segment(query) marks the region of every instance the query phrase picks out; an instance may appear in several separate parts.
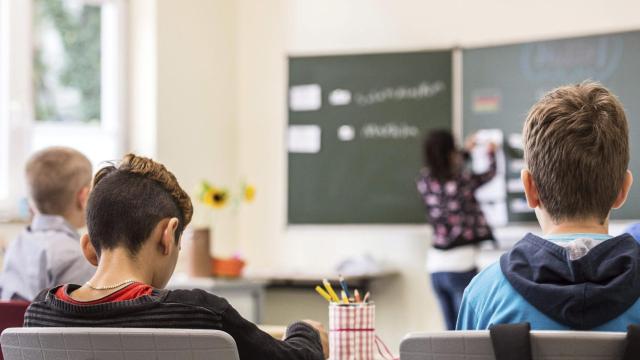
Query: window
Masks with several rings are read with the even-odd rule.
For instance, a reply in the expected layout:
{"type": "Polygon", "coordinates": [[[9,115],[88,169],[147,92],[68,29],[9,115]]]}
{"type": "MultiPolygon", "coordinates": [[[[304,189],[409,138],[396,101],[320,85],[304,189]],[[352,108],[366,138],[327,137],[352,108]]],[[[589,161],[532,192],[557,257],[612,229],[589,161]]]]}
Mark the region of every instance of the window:
{"type": "Polygon", "coordinates": [[[126,145],[124,97],[126,88],[124,79],[125,57],[124,0],[0,0],[0,35],[4,41],[0,42],[0,64],[0,209],[16,213],[20,199],[24,198],[23,171],[24,162],[32,152],[53,145],[71,146],[85,153],[96,167],[102,161],[120,158],[126,145]]]}
{"type": "Polygon", "coordinates": [[[101,41],[101,9],[99,5],[59,0],[34,0],[33,19],[34,28],[33,39],[34,50],[33,55],[35,120],[40,123],[45,122],[99,123],[101,116],[101,82],[100,75],[101,61],[100,57],[101,41]]]}

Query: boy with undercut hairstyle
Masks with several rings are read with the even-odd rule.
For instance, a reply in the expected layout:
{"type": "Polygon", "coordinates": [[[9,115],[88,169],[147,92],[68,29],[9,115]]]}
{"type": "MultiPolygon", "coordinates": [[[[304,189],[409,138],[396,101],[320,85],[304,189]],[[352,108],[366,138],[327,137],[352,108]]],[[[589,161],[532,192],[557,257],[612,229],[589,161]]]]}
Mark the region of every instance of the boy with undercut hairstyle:
{"type": "Polygon", "coordinates": [[[623,206],[632,183],[632,175],[628,169],[629,157],[628,125],[622,104],[611,92],[598,83],[585,82],[581,84],[561,87],[551,91],[531,108],[524,126],[524,147],[526,168],[521,175],[528,204],[534,209],[542,230],[542,236],[528,234],[494,264],[475,277],[465,291],[457,325],[458,330],[486,329],[493,324],[529,322],[533,330],[570,330],[626,331],[628,324],[640,323],[640,245],[628,234],[613,237],[608,234],[608,223],[611,210],[623,206]]]}
{"type": "Polygon", "coordinates": [[[96,174],[87,208],[88,235],[82,236],[81,243],[85,258],[98,267],[94,276],[86,283],[61,285],[40,293],[26,312],[24,325],[28,327],[82,327],[88,324],[93,327],[122,327],[200,329],[215,329],[227,332],[236,342],[241,360],[259,359],[282,360],[294,359],[317,360],[325,359],[328,353],[327,334],[319,323],[309,320],[294,323],[289,326],[284,340],[276,340],[245,319],[224,299],[201,290],[163,290],[173,273],[181,244],[181,235],[191,219],[193,211],[191,200],[172,174],[162,164],[129,153],[119,164],[103,168],[96,174]]]}
{"type": "Polygon", "coordinates": [[[92,166],[89,160],[81,153],[73,149],[64,147],[50,147],[35,153],[27,162],[25,171],[29,194],[29,205],[34,216],[30,225],[8,246],[0,276],[1,298],[5,300],[18,299],[31,301],[42,289],[69,282],[84,282],[94,274],[95,268],[83,257],[80,246],[80,236],[77,229],[85,227],[85,208],[89,194],[92,176],[92,166]]]}

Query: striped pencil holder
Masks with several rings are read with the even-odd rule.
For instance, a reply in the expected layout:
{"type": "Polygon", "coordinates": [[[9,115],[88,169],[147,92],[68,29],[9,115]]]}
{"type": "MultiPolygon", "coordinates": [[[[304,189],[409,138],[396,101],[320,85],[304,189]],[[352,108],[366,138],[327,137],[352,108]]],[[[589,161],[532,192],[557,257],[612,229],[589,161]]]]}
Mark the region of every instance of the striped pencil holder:
{"type": "Polygon", "coordinates": [[[341,304],[331,303],[329,307],[329,338],[330,360],[373,360],[374,356],[375,338],[375,305],[371,303],[341,304]]]}

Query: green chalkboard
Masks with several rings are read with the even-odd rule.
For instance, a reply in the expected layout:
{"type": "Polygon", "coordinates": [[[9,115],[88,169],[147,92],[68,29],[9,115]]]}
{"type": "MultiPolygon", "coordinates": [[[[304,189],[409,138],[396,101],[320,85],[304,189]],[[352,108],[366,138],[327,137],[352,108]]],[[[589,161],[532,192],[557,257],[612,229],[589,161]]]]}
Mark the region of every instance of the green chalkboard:
{"type": "MultiPolygon", "coordinates": [[[[557,86],[591,79],[601,82],[619,96],[625,106],[630,124],[631,154],[631,169],[638,179],[640,175],[640,76],[640,32],[623,33],[483,48],[470,49],[463,51],[463,127],[465,135],[480,129],[494,128],[503,130],[505,136],[506,158],[506,180],[519,179],[519,158],[521,154],[516,147],[510,146],[522,131],[523,123],[529,108],[547,91],[557,86]]],[[[640,219],[640,186],[636,183],[632,189],[629,199],[623,208],[612,213],[613,219],[640,219]]],[[[517,210],[517,203],[522,204],[524,196],[521,191],[507,189],[507,202],[510,222],[535,220],[534,214],[517,210]]]]}
{"type": "Polygon", "coordinates": [[[424,211],[415,187],[415,179],[421,166],[421,139],[429,128],[451,128],[452,102],[451,97],[451,51],[439,51],[312,57],[293,57],[289,59],[288,120],[288,223],[293,224],[384,224],[421,223],[425,222],[424,211]]]}

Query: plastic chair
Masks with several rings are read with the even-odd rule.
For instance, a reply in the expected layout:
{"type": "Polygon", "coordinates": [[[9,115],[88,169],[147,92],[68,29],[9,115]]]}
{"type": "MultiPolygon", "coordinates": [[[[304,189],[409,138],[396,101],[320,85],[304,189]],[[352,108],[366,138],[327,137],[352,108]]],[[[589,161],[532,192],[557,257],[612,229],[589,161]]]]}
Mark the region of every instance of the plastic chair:
{"type": "Polygon", "coordinates": [[[47,359],[69,359],[126,360],[165,359],[224,360],[240,360],[234,338],[225,332],[214,330],[119,328],[11,328],[4,331],[0,337],[5,360],[47,359]]]}
{"type": "MultiPolygon", "coordinates": [[[[27,302],[0,301],[0,333],[7,328],[16,327],[22,326],[25,312],[30,303],[27,302]]],[[[2,355],[0,352],[0,360],[4,360],[2,355]]],[[[1,345],[0,348],[1,351],[1,345]]]]}
{"type": "MultiPolygon", "coordinates": [[[[622,359],[625,351],[626,341],[626,333],[622,332],[561,331],[532,331],[530,336],[532,356],[534,360],[605,360],[622,359]]],[[[494,360],[495,358],[489,331],[446,331],[448,332],[411,333],[404,338],[400,346],[400,360],[435,360],[439,359],[456,360],[472,359],[477,360],[494,360]]]]}

